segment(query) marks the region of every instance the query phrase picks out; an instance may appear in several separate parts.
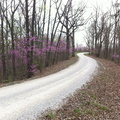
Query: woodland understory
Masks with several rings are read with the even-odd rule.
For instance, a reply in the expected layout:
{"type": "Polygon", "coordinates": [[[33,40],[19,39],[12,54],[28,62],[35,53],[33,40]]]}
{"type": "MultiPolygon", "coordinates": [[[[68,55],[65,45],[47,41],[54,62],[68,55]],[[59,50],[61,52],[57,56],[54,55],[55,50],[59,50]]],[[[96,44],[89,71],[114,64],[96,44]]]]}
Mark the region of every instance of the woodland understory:
{"type": "Polygon", "coordinates": [[[0,3],[0,83],[8,82],[30,78],[36,74],[41,72],[47,67],[58,63],[58,61],[69,60],[70,58],[75,56],[75,52],[85,51],[89,51],[93,55],[107,59],[110,59],[116,63],[120,64],[120,24],[119,3],[113,2],[107,12],[103,12],[101,8],[97,7],[92,8],[96,11],[86,18],[84,15],[87,9],[87,5],[82,2],[75,7],[73,0],[67,0],[66,3],[62,0],[31,0],[33,1],[25,0],[1,0],[0,3]],[[80,44],[75,46],[75,33],[79,28],[84,26],[88,27],[87,28],[85,38],[85,40],[87,47],[83,48],[80,44]]]}
{"type": "Polygon", "coordinates": [[[41,72],[44,68],[55,64],[59,61],[67,60],[75,56],[75,49],[74,36],[75,32],[78,28],[80,26],[84,25],[83,15],[85,7],[85,5],[84,4],[80,6],[73,12],[74,6],[73,8],[72,0],[68,0],[63,6],[63,0],[41,0],[43,1],[35,0],[31,1],[27,0],[23,1],[24,0],[1,0],[0,3],[0,59],[0,81],[1,83],[5,82],[9,82],[13,81],[27,78],[31,78],[34,75],[41,72]]]}
{"type": "Polygon", "coordinates": [[[91,79],[93,80],[89,82],[80,89],[76,90],[76,92],[75,93],[64,100],[63,101],[63,105],[59,108],[55,110],[52,110],[50,109],[44,112],[42,117],[40,116],[39,115],[37,120],[119,120],[120,116],[120,88],[120,66],[109,60],[107,60],[92,56],[92,58],[96,59],[97,60],[100,67],[99,67],[98,71],[99,71],[97,75],[96,75],[91,79]]]}

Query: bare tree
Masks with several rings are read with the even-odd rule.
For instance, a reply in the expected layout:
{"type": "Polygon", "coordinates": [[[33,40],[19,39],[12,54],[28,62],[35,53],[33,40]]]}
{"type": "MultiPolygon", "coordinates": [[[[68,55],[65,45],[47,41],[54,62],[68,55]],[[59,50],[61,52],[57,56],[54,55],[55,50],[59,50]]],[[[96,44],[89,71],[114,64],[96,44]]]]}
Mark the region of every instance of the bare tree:
{"type": "MultiPolygon", "coordinates": [[[[14,20],[15,11],[16,13],[18,6],[19,8],[19,3],[17,4],[16,5],[15,0],[12,0],[10,4],[11,15],[11,19],[10,22],[8,16],[6,16],[4,11],[7,11],[9,9],[7,8],[2,7],[2,10],[4,18],[5,18],[10,30],[11,37],[12,43],[12,48],[13,52],[15,49],[14,40],[15,42],[14,37],[14,22],[15,18],[14,20]]],[[[12,57],[12,67],[13,77],[12,75],[14,81],[16,75],[15,62],[15,54],[13,54],[12,57]]]]}
{"type": "Polygon", "coordinates": [[[72,55],[74,58],[75,54],[75,41],[74,43],[75,39],[74,41],[75,32],[79,27],[84,25],[85,24],[85,20],[83,18],[84,11],[85,9],[85,5],[78,7],[75,11],[74,8],[72,5],[72,0],[71,0],[69,1],[68,1],[64,8],[65,8],[63,11],[62,17],[65,19],[65,22],[62,21],[62,19],[60,19],[61,24],[63,25],[66,30],[62,32],[66,34],[66,44],[67,54],[66,59],[69,59],[70,55],[69,51],[71,43],[72,40],[72,55]]]}
{"type": "MultiPolygon", "coordinates": [[[[2,48],[2,63],[3,67],[2,65],[3,73],[3,79],[6,79],[6,66],[5,53],[5,49],[4,36],[4,21],[3,23],[4,19],[4,11],[2,11],[1,1],[0,3],[0,7],[1,21],[1,34],[2,48]]],[[[4,6],[4,1],[2,1],[2,5],[4,6]]]]}
{"type": "MultiPolygon", "coordinates": [[[[30,47],[29,41],[30,35],[29,37],[30,32],[29,28],[30,30],[29,25],[29,13],[28,8],[29,4],[28,6],[28,0],[25,0],[25,4],[26,18],[25,16],[26,20],[26,23],[25,21],[26,25],[26,34],[27,44],[26,48],[28,49],[28,47],[30,47]]],[[[31,52],[27,51],[27,72],[28,70],[27,78],[30,78],[32,76],[31,71],[31,58],[30,53],[31,52]]]]}

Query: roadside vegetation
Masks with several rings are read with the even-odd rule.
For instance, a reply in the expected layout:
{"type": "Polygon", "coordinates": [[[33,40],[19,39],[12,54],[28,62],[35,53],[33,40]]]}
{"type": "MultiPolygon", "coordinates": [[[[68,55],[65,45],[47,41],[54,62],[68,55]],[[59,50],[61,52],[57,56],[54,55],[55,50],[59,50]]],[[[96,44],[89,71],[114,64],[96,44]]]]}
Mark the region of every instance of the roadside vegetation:
{"type": "Polygon", "coordinates": [[[69,60],[70,58],[75,56],[75,33],[78,28],[86,23],[83,17],[85,10],[85,6],[82,2],[80,6],[74,6],[73,0],[67,0],[66,2],[63,0],[17,0],[19,1],[13,0],[1,0],[0,3],[0,84],[7,82],[13,82],[17,80],[21,80],[33,77],[35,74],[40,73],[47,67],[57,64],[60,61],[69,60]]]}
{"type": "Polygon", "coordinates": [[[53,74],[62,70],[74,64],[78,61],[78,57],[76,53],[75,57],[73,57],[69,60],[59,61],[57,64],[49,66],[50,67],[45,67],[42,71],[41,73],[37,73],[33,75],[35,76],[30,77],[32,78],[20,80],[15,81],[11,82],[13,81],[9,82],[11,81],[5,81],[5,83],[1,83],[0,86],[0,87],[7,86],[13,84],[20,83],[24,81],[34,80],[32,79],[34,79],[43,77],[48,75],[53,74]]]}
{"type": "Polygon", "coordinates": [[[91,54],[97,57],[100,57],[105,59],[109,59],[115,62],[119,65],[120,65],[120,22],[119,24],[120,18],[120,5],[119,1],[113,1],[107,11],[103,11],[102,8],[101,8],[97,6],[93,8],[95,12],[93,14],[91,17],[91,20],[89,22],[89,26],[87,30],[86,31],[85,40],[91,54]]]}
{"type": "Polygon", "coordinates": [[[87,83],[87,85],[83,86],[82,89],[78,89],[75,93],[74,95],[70,96],[65,104],[61,106],[61,108],[57,110],[53,110],[46,112],[42,118],[38,117],[38,120],[108,120],[106,119],[115,120],[119,120],[120,116],[119,112],[120,110],[120,90],[119,92],[120,84],[120,66],[117,65],[113,62],[106,60],[94,57],[99,63],[100,67],[99,68],[99,74],[94,77],[93,78],[91,82],[87,83]]]}

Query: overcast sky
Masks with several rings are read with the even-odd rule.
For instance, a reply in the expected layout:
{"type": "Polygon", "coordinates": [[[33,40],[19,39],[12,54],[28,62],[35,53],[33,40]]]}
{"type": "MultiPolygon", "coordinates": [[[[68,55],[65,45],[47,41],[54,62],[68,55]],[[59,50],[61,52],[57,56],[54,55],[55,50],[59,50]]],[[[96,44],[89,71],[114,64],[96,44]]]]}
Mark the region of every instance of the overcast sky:
{"type": "MultiPolygon", "coordinates": [[[[74,3],[79,5],[79,2],[82,1],[87,5],[85,16],[87,17],[88,16],[92,13],[94,12],[94,7],[98,6],[104,11],[106,11],[110,9],[112,2],[113,1],[115,4],[116,0],[73,0],[76,2],[74,3]]],[[[75,39],[75,43],[84,44],[85,45],[84,39],[85,31],[82,27],[77,33],[76,31],[75,39]]],[[[120,2],[120,0],[117,1],[120,2]]],[[[85,26],[86,28],[88,27],[86,26],[85,26]]]]}

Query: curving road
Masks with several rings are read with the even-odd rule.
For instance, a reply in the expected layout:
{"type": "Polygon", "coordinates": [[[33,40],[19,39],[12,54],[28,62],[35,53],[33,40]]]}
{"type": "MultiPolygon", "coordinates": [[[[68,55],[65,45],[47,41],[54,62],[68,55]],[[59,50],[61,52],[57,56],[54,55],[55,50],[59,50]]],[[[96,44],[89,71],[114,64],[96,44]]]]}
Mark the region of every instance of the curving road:
{"type": "Polygon", "coordinates": [[[0,120],[35,120],[38,114],[50,107],[51,108],[53,109],[57,107],[61,104],[63,99],[67,97],[68,95],[73,93],[76,89],[81,88],[82,85],[89,81],[92,76],[93,73],[95,73],[96,69],[98,66],[97,62],[93,59],[83,55],[84,54],[78,54],[79,58],[78,62],[68,68],[65,69],[57,73],[41,78],[25,82],[21,83],[22,84],[17,84],[1,88],[0,89],[0,120]]]}

